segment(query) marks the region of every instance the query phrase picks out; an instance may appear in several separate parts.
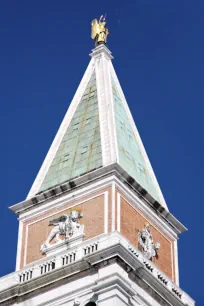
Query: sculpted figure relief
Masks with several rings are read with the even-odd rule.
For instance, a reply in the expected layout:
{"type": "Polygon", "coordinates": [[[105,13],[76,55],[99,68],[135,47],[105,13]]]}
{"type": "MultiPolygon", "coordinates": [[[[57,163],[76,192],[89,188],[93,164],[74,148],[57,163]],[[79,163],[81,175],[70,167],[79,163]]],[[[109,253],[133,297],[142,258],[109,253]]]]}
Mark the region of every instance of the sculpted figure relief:
{"type": "Polygon", "coordinates": [[[84,230],[84,225],[79,224],[79,219],[83,217],[83,216],[80,211],[74,210],[69,214],[66,214],[54,219],[49,222],[49,226],[54,226],[51,231],[43,245],[41,247],[41,252],[44,253],[50,245],[50,243],[55,237],[57,243],[64,241],[58,237],[61,235],[65,235],[65,239],[68,240],[73,237],[79,234],[82,234],[84,230]]]}
{"type": "Polygon", "coordinates": [[[80,306],[81,303],[80,302],[78,299],[75,299],[74,302],[74,306],[80,306]]]}
{"type": "Polygon", "coordinates": [[[150,230],[150,225],[147,223],[146,222],[144,229],[141,231],[139,231],[139,248],[143,253],[149,260],[152,260],[152,257],[156,257],[158,256],[157,251],[160,247],[160,243],[158,243],[158,242],[154,244],[153,241],[152,234],[150,230]]]}
{"type": "Polygon", "coordinates": [[[107,37],[109,33],[108,29],[106,27],[105,29],[106,21],[106,16],[104,16],[102,15],[99,20],[95,19],[93,20],[91,25],[92,27],[91,31],[91,35],[92,39],[95,39],[95,46],[101,43],[106,43],[107,41],[107,37]]]}

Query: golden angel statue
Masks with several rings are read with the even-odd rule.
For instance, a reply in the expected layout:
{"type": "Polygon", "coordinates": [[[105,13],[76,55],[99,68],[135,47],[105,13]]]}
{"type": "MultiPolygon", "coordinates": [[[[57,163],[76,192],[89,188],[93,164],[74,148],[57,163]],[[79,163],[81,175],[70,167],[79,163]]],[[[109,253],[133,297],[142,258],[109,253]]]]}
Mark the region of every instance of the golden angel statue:
{"type": "Polygon", "coordinates": [[[104,16],[102,15],[99,20],[95,19],[93,20],[91,25],[92,27],[91,35],[92,39],[95,39],[95,46],[96,46],[101,43],[105,43],[105,45],[107,41],[107,37],[109,33],[109,32],[107,28],[105,28],[106,22],[106,16],[104,16]]]}

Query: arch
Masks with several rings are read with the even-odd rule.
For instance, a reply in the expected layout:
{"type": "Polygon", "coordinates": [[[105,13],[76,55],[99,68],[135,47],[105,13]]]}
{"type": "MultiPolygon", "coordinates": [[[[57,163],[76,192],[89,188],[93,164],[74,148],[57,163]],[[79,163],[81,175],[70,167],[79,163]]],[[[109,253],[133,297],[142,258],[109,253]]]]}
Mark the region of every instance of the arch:
{"type": "Polygon", "coordinates": [[[84,305],[86,306],[96,306],[96,303],[94,302],[88,302],[88,303],[84,305]]]}

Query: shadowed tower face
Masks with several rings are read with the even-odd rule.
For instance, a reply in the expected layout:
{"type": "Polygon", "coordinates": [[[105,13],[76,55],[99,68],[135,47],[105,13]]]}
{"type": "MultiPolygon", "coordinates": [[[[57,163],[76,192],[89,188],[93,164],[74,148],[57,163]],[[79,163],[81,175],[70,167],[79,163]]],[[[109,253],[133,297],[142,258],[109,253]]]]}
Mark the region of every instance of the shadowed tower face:
{"type": "Polygon", "coordinates": [[[99,20],[94,19],[92,23],[92,37],[95,41],[95,47],[90,55],[91,59],[77,90],[30,191],[26,200],[11,207],[19,218],[19,227],[16,272],[5,277],[0,284],[0,301],[7,305],[24,305],[109,306],[134,306],[139,305],[150,306],[194,306],[194,301],[184,292],[179,287],[178,255],[177,248],[178,235],[186,229],[169,211],[135,124],[112,63],[112,54],[106,46],[108,31],[105,25],[105,17],[101,16],[99,20]]]}

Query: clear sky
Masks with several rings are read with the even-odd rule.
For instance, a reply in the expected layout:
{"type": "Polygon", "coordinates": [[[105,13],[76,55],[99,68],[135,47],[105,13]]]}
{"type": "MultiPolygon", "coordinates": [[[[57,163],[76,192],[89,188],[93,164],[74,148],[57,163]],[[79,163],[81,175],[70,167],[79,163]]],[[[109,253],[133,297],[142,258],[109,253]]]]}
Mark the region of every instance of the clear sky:
{"type": "Polygon", "coordinates": [[[203,121],[204,105],[203,77],[204,67],[204,0],[127,0],[79,1],[63,0],[59,1],[47,0],[24,1],[20,0],[1,0],[0,5],[0,59],[0,80],[2,148],[1,169],[1,216],[0,229],[1,233],[0,276],[12,272],[15,267],[17,232],[17,218],[7,207],[24,200],[29,190],[74,94],[89,61],[89,54],[94,45],[90,37],[90,24],[92,19],[107,12],[110,33],[108,45],[115,58],[113,62],[115,68],[141,136],[170,210],[190,230],[179,237],[180,286],[196,300],[199,306],[204,306],[203,279],[203,254],[204,250],[203,233],[203,187],[204,126],[203,121]]]}

